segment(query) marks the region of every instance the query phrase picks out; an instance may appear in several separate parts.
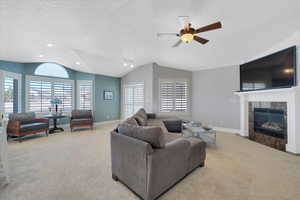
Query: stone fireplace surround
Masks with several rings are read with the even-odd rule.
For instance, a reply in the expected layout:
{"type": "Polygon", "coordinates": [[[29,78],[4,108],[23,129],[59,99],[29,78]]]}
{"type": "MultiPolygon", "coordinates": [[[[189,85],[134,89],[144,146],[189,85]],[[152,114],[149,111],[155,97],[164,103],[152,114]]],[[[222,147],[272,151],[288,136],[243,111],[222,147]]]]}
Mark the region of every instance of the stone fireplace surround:
{"type": "Polygon", "coordinates": [[[244,137],[249,137],[249,102],[286,102],[287,106],[287,138],[286,151],[291,153],[300,154],[300,87],[294,87],[290,88],[278,89],[264,90],[244,92],[235,92],[240,98],[240,135],[244,137]]]}
{"type": "Polygon", "coordinates": [[[286,151],[286,146],[287,136],[286,131],[287,131],[286,127],[287,123],[287,102],[259,102],[249,102],[249,107],[248,111],[249,115],[249,139],[282,151],[286,151]],[[269,127],[275,124],[278,131],[269,127]],[[267,121],[269,128],[263,127],[264,124],[265,126],[267,121]]]}

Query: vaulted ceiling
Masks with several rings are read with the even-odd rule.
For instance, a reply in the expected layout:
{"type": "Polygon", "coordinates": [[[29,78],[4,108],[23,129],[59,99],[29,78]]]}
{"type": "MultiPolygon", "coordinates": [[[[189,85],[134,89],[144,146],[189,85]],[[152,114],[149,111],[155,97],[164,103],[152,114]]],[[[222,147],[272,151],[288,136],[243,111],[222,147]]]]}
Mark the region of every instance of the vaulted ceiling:
{"type": "Polygon", "coordinates": [[[124,59],[134,61],[135,66],[141,65],[152,62],[156,62],[161,65],[182,69],[191,70],[219,67],[242,63],[270,51],[278,45],[289,43],[299,42],[300,14],[300,2],[296,0],[229,0],[225,1],[217,0],[25,0],[0,0],[0,59],[21,62],[29,62],[48,61],[57,62],[76,70],[94,73],[116,76],[120,76],[133,69],[123,65],[124,59]],[[184,44],[177,48],[170,47],[179,39],[175,37],[156,37],[156,32],[175,32],[179,30],[178,15],[188,15],[194,27],[202,26],[218,21],[222,21],[223,29],[200,34],[211,41],[205,45],[200,45],[196,43],[184,44]],[[54,44],[49,48],[47,44],[54,44]]]}

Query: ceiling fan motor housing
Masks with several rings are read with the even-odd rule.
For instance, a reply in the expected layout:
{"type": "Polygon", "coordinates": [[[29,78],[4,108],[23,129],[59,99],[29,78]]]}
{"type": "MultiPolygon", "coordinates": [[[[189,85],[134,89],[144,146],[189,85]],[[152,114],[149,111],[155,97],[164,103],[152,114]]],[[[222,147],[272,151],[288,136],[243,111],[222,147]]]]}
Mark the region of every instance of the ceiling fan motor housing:
{"type": "Polygon", "coordinates": [[[194,32],[196,30],[190,27],[188,28],[182,29],[180,32],[180,37],[182,41],[187,43],[191,42],[194,38],[194,32]]]}

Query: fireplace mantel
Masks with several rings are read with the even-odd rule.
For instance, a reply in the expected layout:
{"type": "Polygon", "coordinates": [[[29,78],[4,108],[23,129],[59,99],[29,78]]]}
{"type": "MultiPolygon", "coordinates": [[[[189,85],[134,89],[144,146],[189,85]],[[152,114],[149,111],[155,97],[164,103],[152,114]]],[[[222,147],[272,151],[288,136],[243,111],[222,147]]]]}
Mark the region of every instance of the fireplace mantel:
{"type": "Polygon", "coordinates": [[[234,93],[240,97],[240,129],[241,127],[240,135],[245,137],[249,137],[249,121],[248,117],[249,107],[249,102],[287,102],[287,140],[286,151],[299,154],[300,152],[300,87],[291,87],[293,88],[274,89],[243,92],[234,93]]]}

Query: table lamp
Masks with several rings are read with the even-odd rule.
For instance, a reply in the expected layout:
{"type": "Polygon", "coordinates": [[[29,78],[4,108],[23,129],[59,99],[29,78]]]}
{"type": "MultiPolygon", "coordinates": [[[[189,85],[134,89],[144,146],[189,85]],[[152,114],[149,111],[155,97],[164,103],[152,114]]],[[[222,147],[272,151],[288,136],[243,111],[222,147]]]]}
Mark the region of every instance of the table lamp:
{"type": "Polygon", "coordinates": [[[57,115],[58,109],[58,105],[63,103],[62,102],[60,99],[56,98],[52,100],[51,103],[53,105],[55,105],[55,110],[57,115]]]}

